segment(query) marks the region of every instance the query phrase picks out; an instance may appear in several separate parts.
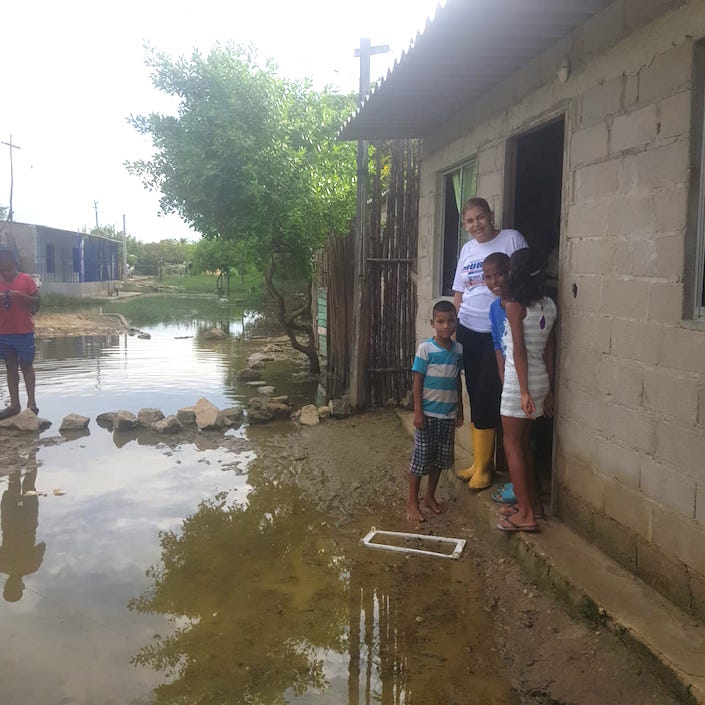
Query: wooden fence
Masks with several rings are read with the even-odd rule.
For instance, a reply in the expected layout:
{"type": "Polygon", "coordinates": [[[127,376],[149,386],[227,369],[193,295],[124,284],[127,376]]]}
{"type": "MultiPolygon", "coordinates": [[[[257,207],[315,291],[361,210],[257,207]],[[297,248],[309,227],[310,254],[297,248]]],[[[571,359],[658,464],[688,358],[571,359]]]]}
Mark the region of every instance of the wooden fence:
{"type": "MultiPolygon", "coordinates": [[[[400,402],[412,387],[411,367],[415,351],[416,286],[413,276],[416,268],[417,245],[420,144],[415,141],[394,141],[375,145],[374,166],[371,177],[371,197],[368,201],[368,252],[366,278],[369,304],[368,397],[372,406],[384,405],[391,400],[400,402]]],[[[352,295],[354,279],[354,237],[352,233],[344,237],[336,236],[329,239],[319,265],[327,291],[328,341],[327,396],[333,398],[343,394],[349,385],[352,342],[352,295]]]]}

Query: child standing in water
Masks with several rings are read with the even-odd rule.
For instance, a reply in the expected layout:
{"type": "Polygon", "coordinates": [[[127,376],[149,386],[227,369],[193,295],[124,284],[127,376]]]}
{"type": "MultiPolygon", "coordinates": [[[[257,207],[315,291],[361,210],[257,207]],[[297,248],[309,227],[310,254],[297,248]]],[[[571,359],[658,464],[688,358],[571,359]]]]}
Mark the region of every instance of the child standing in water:
{"type": "Polygon", "coordinates": [[[555,350],[554,324],[557,316],[556,306],[550,298],[544,295],[544,272],[541,257],[536,251],[527,248],[516,251],[511,257],[505,288],[507,324],[503,338],[506,348],[505,370],[500,410],[504,435],[504,445],[517,503],[501,512],[503,516],[496,527],[503,531],[538,531],[537,519],[543,516],[537,481],[530,458],[530,433],[532,420],[543,415],[553,416],[553,377],[555,350]]]}
{"type": "Polygon", "coordinates": [[[435,335],[419,345],[412,368],[413,376],[415,443],[408,475],[407,521],[415,525],[425,521],[419,505],[418,497],[421,478],[428,474],[428,484],[423,503],[432,513],[441,514],[446,508],[435,500],[435,492],[441,471],[453,467],[455,428],[463,425],[460,371],[463,365],[463,347],[452,338],[457,326],[457,317],[454,303],[447,301],[438,301],[433,308],[431,324],[435,335]]]}
{"type": "Polygon", "coordinates": [[[35,398],[35,376],[33,365],[35,350],[34,325],[32,315],[39,307],[39,296],[37,286],[29,275],[19,272],[15,252],[3,246],[0,250],[0,355],[5,361],[10,399],[10,405],[0,411],[0,420],[18,414],[21,409],[19,394],[19,370],[21,369],[25,384],[27,396],[27,408],[38,414],[35,398]]]}

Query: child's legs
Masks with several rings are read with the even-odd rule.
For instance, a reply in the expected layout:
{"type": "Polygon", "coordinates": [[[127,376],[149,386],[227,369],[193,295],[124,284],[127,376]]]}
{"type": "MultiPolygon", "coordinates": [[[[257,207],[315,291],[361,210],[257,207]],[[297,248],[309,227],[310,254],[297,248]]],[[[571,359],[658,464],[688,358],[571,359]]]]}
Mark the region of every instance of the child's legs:
{"type": "Polygon", "coordinates": [[[21,408],[19,398],[19,368],[17,355],[14,350],[9,349],[5,351],[5,363],[7,375],[7,382],[10,399],[10,408],[19,410],[21,408]]]}
{"type": "Polygon", "coordinates": [[[534,510],[541,509],[541,504],[539,487],[535,467],[535,458],[531,446],[531,441],[532,423],[528,422],[524,427],[522,439],[522,450],[526,465],[526,472],[530,502],[534,510]]]}
{"type": "Polygon", "coordinates": [[[530,429],[531,419],[523,419],[506,416],[502,416],[502,421],[504,436],[504,445],[508,463],[510,476],[513,484],[515,494],[517,498],[518,514],[522,523],[528,519],[531,524],[535,521],[532,504],[532,499],[528,472],[525,440],[527,435],[527,429],[530,429]]]}
{"type": "Polygon", "coordinates": [[[413,523],[424,521],[424,518],[419,507],[418,497],[420,486],[421,478],[428,473],[430,458],[431,445],[427,418],[423,429],[415,429],[415,440],[413,453],[408,472],[407,520],[413,523]]]}
{"type": "Polygon", "coordinates": [[[26,361],[20,360],[19,363],[22,373],[25,385],[27,396],[27,408],[36,409],[35,392],[36,378],[32,361],[26,361]]]}
{"type": "Polygon", "coordinates": [[[436,502],[435,493],[440,477],[441,471],[453,468],[454,462],[455,419],[427,418],[431,446],[430,461],[428,466],[429,478],[424,503],[437,512],[443,511],[444,507],[436,502]]]}

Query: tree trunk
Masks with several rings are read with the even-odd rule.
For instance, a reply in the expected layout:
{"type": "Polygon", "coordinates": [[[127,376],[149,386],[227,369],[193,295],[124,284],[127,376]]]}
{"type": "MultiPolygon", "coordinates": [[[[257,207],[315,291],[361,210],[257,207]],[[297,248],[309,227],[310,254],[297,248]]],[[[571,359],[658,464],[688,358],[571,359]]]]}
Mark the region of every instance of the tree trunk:
{"type": "Polygon", "coordinates": [[[265,283],[268,291],[277,304],[277,317],[285,332],[289,338],[291,346],[295,349],[306,354],[309,359],[309,371],[317,375],[320,371],[320,365],[315,343],[314,329],[312,323],[312,293],[311,286],[307,286],[305,302],[298,308],[287,314],[286,301],[284,295],[276,287],[274,283],[274,275],[276,267],[274,257],[271,258],[269,267],[264,273],[265,283]],[[308,345],[304,345],[297,340],[296,333],[305,333],[308,339],[308,345]],[[300,318],[307,314],[303,322],[300,318]]]}

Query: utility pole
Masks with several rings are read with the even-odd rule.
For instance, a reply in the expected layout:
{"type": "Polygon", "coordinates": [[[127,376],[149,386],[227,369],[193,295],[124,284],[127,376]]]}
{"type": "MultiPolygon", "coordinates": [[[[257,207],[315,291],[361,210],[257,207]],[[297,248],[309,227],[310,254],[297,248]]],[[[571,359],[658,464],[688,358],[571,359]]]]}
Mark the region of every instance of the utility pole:
{"type": "Polygon", "coordinates": [[[128,279],[127,260],[127,246],[126,223],[126,216],[124,213],[122,217],[123,221],[123,280],[126,284],[128,279]]]}
{"type": "Polygon", "coordinates": [[[14,219],[13,202],[14,171],[13,168],[13,149],[20,149],[20,147],[12,142],[12,135],[10,135],[9,142],[2,141],[1,144],[9,147],[10,157],[10,183],[9,206],[8,219],[11,223],[14,219]]]}
{"type": "MultiPolygon", "coordinates": [[[[368,385],[367,374],[369,331],[369,295],[367,278],[367,255],[368,251],[367,234],[367,183],[369,168],[368,141],[360,140],[357,147],[357,204],[355,238],[353,305],[353,336],[351,358],[350,391],[350,401],[353,408],[359,410],[365,407],[368,401],[368,385]]],[[[355,56],[360,58],[359,104],[362,104],[370,89],[370,55],[389,52],[389,45],[371,46],[370,38],[360,38],[360,48],[355,50],[355,56]]]]}
{"type": "Polygon", "coordinates": [[[95,226],[97,230],[99,228],[98,215],[98,201],[94,201],[95,221],[95,226]]]}

